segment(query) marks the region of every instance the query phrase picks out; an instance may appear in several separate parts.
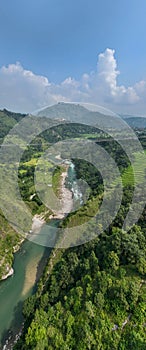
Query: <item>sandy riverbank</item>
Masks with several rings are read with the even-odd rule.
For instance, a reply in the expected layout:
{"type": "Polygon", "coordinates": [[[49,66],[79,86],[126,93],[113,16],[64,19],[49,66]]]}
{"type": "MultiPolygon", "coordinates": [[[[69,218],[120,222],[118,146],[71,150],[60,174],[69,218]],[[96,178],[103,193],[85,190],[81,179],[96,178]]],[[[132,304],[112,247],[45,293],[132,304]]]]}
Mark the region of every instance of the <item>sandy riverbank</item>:
{"type": "Polygon", "coordinates": [[[44,225],[45,221],[45,220],[42,215],[40,215],[36,214],[36,216],[35,214],[32,220],[32,230],[31,228],[32,233],[39,233],[42,226],[44,225]]]}
{"type": "Polygon", "coordinates": [[[22,292],[21,294],[23,298],[27,296],[30,290],[32,289],[35,284],[37,276],[38,266],[39,262],[43,256],[43,252],[39,252],[41,253],[39,254],[32,259],[31,260],[28,264],[26,269],[25,274],[24,282],[22,292]]]}
{"type": "Polygon", "coordinates": [[[14,269],[13,268],[9,268],[7,274],[3,275],[1,279],[1,280],[5,280],[6,279],[14,274],[14,269]]]}
{"type": "Polygon", "coordinates": [[[73,207],[73,202],[72,193],[67,187],[66,189],[65,182],[68,175],[68,171],[69,165],[67,165],[65,166],[65,170],[66,171],[62,172],[61,177],[60,196],[60,199],[61,209],[57,211],[53,211],[53,215],[52,213],[49,218],[52,219],[62,219],[71,211],[73,207]]]}

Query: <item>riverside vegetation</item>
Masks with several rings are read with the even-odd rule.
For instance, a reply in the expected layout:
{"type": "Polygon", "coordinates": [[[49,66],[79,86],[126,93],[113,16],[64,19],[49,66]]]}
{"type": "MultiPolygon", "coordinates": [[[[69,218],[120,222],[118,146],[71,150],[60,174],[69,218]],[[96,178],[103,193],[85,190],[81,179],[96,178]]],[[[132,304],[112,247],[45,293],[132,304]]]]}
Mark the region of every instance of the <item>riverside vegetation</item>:
{"type": "MultiPolygon", "coordinates": [[[[24,302],[23,310],[25,321],[22,336],[13,349],[18,350],[48,350],[60,349],[69,350],[87,350],[130,349],[141,350],[145,348],[145,326],[146,306],[145,302],[146,292],[145,276],[146,272],[146,224],[145,220],[146,210],[144,210],[137,224],[127,233],[122,230],[122,225],[131,203],[134,186],[131,180],[132,173],[128,159],[118,143],[108,139],[99,143],[112,155],[119,167],[123,181],[124,188],[121,206],[116,217],[107,230],[95,239],[83,245],[65,250],[61,249],[54,249],[38,284],[36,293],[24,302]],[[131,175],[125,176],[126,172],[131,175]]],[[[69,137],[81,138],[81,136],[98,142],[101,135],[92,127],[69,125],[60,125],[40,135],[28,148],[24,153],[19,168],[19,184],[22,197],[32,211],[33,215],[43,213],[47,221],[50,214],[35,193],[34,180],[34,171],[37,160],[45,149],[54,142],[69,137]]],[[[90,188],[90,193],[86,202],[81,208],[70,214],[61,223],[62,227],[73,226],[86,221],[95,214],[102,201],[103,195],[103,184],[101,176],[91,163],[73,158],[75,166],[77,177],[85,180],[90,188]]],[[[11,260],[15,241],[7,240],[8,227],[6,225],[1,240],[6,245],[4,249],[11,249],[11,260]]],[[[57,195],[61,171],[59,167],[54,176],[54,186],[57,195]]],[[[13,240],[18,239],[18,235],[12,230],[11,234],[13,240]]],[[[96,234],[96,224],[91,228],[96,234]]],[[[5,255],[1,247],[1,257],[5,255]]],[[[3,111],[10,118],[9,112],[3,111]]],[[[142,141],[144,148],[146,142],[142,141]]],[[[2,220],[6,223],[3,215],[2,220]]]]}

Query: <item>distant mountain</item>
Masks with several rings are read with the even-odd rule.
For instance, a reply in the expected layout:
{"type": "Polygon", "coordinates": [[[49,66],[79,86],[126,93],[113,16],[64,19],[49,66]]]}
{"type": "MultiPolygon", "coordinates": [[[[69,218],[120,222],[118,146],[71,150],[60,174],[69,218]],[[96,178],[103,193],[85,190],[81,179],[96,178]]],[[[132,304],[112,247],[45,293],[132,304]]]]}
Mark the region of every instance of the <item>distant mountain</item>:
{"type": "MultiPolygon", "coordinates": [[[[71,121],[72,119],[74,122],[78,122],[80,116],[80,121],[81,119],[83,123],[86,119],[87,120],[89,121],[89,117],[91,118],[90,121],[95,120],[93,116],[95,112],[92,112],[79,104],[67,103],[59,102],[58,104],[48,107],[44,109],[37,113],[38,116],[41,117],[47,117],[51,119],[67,120],[71,121]]],[[[100,118],[102,116],[103,118],[103,114],[96,112],[100,118]]]]}
{"type": "Polygon", "coordinates": [[[122,115],[121,113],[120,117],[128,123],[128,125],[134,129],[136,128],[141,129],[146,128],[146,117],[139,116],[133,115],[122,115]]]}
{"type": "MultiPolygon", "coordinates": [[[[95,126],[95,120],[99,121],[97,122],[97,128],[102,129],[102,125],[107,129],[114,127],[118,129],[119,124],[118,122],[118,118],[108,115],[110,116],[104,114],[99,111],[91,111],[79,104],[70,103],[66,103],[60,102],[58,104],[44,108],[35,115],[42,117],[63,121],[64,120],[75,123],[82,123],[88,125],[95,126]]],[[[4,109],[0,111],[0,139],[2,139],[10,130],[14,125],[28,114],[15,113],[7,110],[8,109],[4,109]]],[[[123,119],[128,125],[134,129],[142,129],[146,128],[146,117],[142,117],[134,115],[123,114],[119,114],[119,117],[123,119]]]]}
{"type": "MultiPolygon", "coordinates": [[[[37,113],[37,116],[42,117],[47,117],[51,119],[57,119],[62,121],[64,120],[75,123],[81,123],[92,126],[95,126],[95,122],[97,121],[96,126],[100,128],[99,129],[103,127],[108,130],[109,128],[113,128],[113,126],[118,129],[119,125],[118,118],[116,117],[117,116],[104,114],[98,111],[92,111],[79,104],[67,103],[61,102],[57,104],[46,108],[45,108],[37,113]]],[[[120,126],[120,130],[122,128],[121,124],[120,126]]]]}

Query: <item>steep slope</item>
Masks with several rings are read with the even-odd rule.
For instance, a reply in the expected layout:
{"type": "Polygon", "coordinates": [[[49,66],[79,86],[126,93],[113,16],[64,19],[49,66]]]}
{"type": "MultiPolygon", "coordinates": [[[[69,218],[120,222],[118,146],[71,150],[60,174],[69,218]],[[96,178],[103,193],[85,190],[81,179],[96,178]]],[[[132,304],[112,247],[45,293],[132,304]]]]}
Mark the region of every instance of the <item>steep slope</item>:
{"type": "MultiPolygon", "coordinates": [[[[22,237],[19,237],[19,236],[12,228],[7,221],[3,214],[1,210],[0,211],[0,279],[7,276],[10,272],[12,273],[11,267],[13,262],[13,254],[19,247],[22,237]]],[[[15,113],[8,111],[5,109],[2,111],[0,111],[0,142],[1,144],[4,138],[15,124],[25,117],[25,114],[15,113]]]]}

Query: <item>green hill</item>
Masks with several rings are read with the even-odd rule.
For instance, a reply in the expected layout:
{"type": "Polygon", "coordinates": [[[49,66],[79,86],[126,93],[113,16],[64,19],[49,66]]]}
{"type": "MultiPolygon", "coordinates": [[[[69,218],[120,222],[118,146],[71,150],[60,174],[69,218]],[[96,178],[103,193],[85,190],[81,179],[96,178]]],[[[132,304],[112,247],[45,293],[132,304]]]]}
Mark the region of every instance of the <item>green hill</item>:
{"type": "Polygon", "coordinates": [[[0,111],[0,141],[4,137],[6,136],[13,126],[23,118],[27,115],[24,114],[16,113],[8,111],[9,110],[3,109],[5,110],[0,111]]]}

